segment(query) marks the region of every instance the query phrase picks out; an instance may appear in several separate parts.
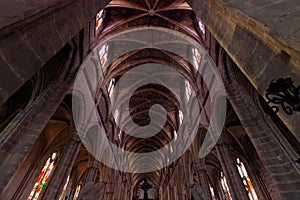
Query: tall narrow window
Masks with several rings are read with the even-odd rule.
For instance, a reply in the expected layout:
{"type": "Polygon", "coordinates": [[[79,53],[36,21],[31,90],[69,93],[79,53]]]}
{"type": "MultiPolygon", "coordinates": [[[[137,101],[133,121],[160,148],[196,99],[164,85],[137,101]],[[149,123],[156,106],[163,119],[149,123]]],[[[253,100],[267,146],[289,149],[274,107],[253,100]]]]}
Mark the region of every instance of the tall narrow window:
{"type": "Polygon", "coordinates": [[[176,129],[175,131],[174,129],[174,140],[176,141],[178,136],[177,133],[176,129]]]}
{"type": "Polygon", "coordinates": [[[196,48],[192,48],[192,51],[193,61],[196,68],[198,70],[201,59],[201,56],[199,52],[196,48]]]}
{"type": "Polygon", "coordinates": [[[96,30],[98,30],[101,26],[103,22],[103,16],[104,10],[102,10],[98,12],[96,16],[96,24],[95,27],[96,25],[96,30]]]}
{"type": "Polygon", "coordinates": [[[211,184],[209,184],[210,191],[212,199],[212,200],[216,200],[216,198],[213,187],[212,188],[211,184]]]}
{"type": "Polygon", "coordinates": [[[106,44],[104,44],[99,51],[98,55],[99,53],[100,63],[102,68],[104,67],[107,61],[108,57],[108,45],[106,44]]]}
{"type": "Polygon", "coordinates": [[[225,177],[222,171],[221,173],[221,184],[223,191],[225,199],[226,200],[230,200],[232,199],[231,196],[228,185],[227,184],[226,178],[225,177]]]}
{"type": "Polygon", "coordinates": [[[198,18],[198,21],[199,29],[204,36],[205,34],[205,26],[201,19],[198,18]]]}
{"type": "Polygon", "coordinates": [[[182,124],[183,120],[183,114],[181,110],[179,110],[179,120],[180,126],[182,124]]]}
{"type": "Polygon", "coordinates": [[[38,179],[37,179],[31,192],[27,199],[28,200],[37,200],[43,189],[43,188],[47,182],[54,168],[54,165],[57,158],[57,153],[53,153],[51,157],[46,161],[46,163],[43,168],[39,175],[38,179]]]}
{"type": "Polygon", "coordinates": [[[108,88],[108,93],[111,100],[112,98],[113,92],[114,90],[115,80],[116,79],[112,78],[109,83],[108,88]]]}
{"type": "Polygon", "coordinates": [[[243,163],[240,159],[241,158],[237,158],[236,161],[238,170],[243,182],[245,188],[250,199],[251,200],[258,200],[258,198],[248,174],[243,163]]]}
{"type": "Polygon", "coordinates": [[[120,139],[121,141],[122,131],[122,130],[120,130],[118,134],[119,141],[120,139]]]}
{"type": "Polygon", "coordinates": [[[192,89],[190,84],[189,81],[186,80],[185,82],[186,96],[187,100],[189,100],[192,93],[192,89]]]}
{"type": "Polygon", "coordinates": [[[70,175],[67,177],[67,179],[64,186],[60,197],[59,200],[62,200],[66,198],[63,198],[67,195],[66,192],[67,187],[69,183],[70,175]]]}
{"type": "Polygon", "coordinates": [[[76,200],[80,192],[81,188],[81,184],[77,185],[73,199],[74,200],[76,200]]]}
{"type": "Polygon", "coordinates": [[[120,117],[119,113],[119,109],[116,109],[114,113],[114,118],[117,124],[119,123],[119,118],[120,120],[119,116],[120,117]]]}

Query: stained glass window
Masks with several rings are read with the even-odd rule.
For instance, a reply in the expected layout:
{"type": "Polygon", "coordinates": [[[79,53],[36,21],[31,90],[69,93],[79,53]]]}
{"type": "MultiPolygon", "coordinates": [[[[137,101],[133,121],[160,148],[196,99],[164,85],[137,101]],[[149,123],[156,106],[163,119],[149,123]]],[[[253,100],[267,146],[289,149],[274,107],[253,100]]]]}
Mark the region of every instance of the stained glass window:
{"type": "Polygon", "coordinates": [[[201,33],[205,35],[205,26],[200,18],[199,20],[198,18],[199,31],[200,29],[201,33]]]}
{"type": "Polygon", "coordinates": [[[76,200],[78,196],[81,189],[81,184],[77,185],[73,199],[74,200],[76,200]]]}
{"type": "Polygon", "coordinates": [[[210,191],[212,199],[212,200],[216,200],[216,198],[213,187],[212,188],[211,184],[209,184],[210,191]]]}
{"type": "Polygon", "coordinates": [[[108,55],[108,45],[106,44],[104,44],[101,48],[98,54],[99,54],[100,61],[101,67],[104,67],[107,61],[108,55]]]}
{"type": "Polygon", "coordinates": [[[245,188],[250,199],[251,200],[258,200],[258,198],[251,181],[247,172],[243,163],[240,159],[241,158],[236,158],[236,161],[239,173],[241,177],[245,188]]]}
{"type": "Polygon", "coordinates": [[[101,26],[103,22],[103,15],[104,11],[102,10],[98,12],[96,16],[96,30],[98,30],[101,26]]]}
{"type": "Polygon", "coordinates": [[[225,200],[230,200],[232,199],[231,196],[228,185],[227,184],[226,178],[225,177],[222,171],[221,174],[221,184],[223,191],[223,195],[224,193],[225,200]]]}
{"type": "Polygon", "coordinates": [[[31,192],[27,199],[28,200],[37,200],[43,189],[43,188],[47,182],[54,168],[54,165],[57,158],[57,153],[53,153],[51,157],[46,161],[46,163],[43,168],[39,175],[38,179],[37,179],[31,192]]]}
{"type": "Polygon", "coordinates": [[[70,176],[70,174],[67,178],[67,179],[64,186],[60,197],[59,200],[63,200],[66,195],[66,190],[69,182],[70,176]]]}
{"type": "Polygon", "coordinates": [[[111,99],[113,94],[114,88],[115,80],[116,79],[112,78],[109,83],[108,88],[108,93],[110,97],[111,99]]]}
{"type": "Polygon", "coordinates": [[[201,56],[199,52],[196,48],[192,48],[193,60],[195,66],[197,70],[198,70],[201,59],[201,56]]]}

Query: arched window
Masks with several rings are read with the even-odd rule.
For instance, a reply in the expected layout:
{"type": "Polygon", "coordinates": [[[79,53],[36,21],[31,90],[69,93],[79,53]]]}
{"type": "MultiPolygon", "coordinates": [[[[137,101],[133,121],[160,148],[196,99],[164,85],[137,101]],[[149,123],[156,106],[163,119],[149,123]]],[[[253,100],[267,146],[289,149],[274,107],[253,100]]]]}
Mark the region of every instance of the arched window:
{"type": "Polygon", "coordinates": [[[108,45],[106,44],[104,44],[101,48],[98,53],[99,54],[100,62],[102,68],[104,67],[107,61],[108,57],[108,45]]]}
{"type": "Polygon", "coordinates": [[[43,168],[38,178],[35,183],[33,188],[30,194],[27,199],[28,200],[37,200],[43,189],[43,188],[47,182],[50,176],[53,171],[55,163],[55,162],[57,159],[57,153],[53,153],[51,157],[46,161],[46,163],[43,168]]]}
{"type": "Polygon", "coordinates": [[[104,14],[104,10],[102,10],[98,12],[96,16],[96,26],[95,24],[96,31],[100,28],[103,23],[103,19],[104,15],[102,14],[104,14]]]}
{"type": "Polygon", "coordinates": [[[225,199],[226,200],[230,200],[232,199],[229,189],[229,187],[228,187],[226,179],[222,171],[221,174],[221,184],[223,192],[225,199]]]}
{"type": "Polygon", "coordinates": [[[243,182],[245,188],[250,199],[251,200],[258,200],[258,198],[251,181],[245,167],[243,163],[240,159],[241,158],[236,158],[236,162],[238,170],[243,182]]]}

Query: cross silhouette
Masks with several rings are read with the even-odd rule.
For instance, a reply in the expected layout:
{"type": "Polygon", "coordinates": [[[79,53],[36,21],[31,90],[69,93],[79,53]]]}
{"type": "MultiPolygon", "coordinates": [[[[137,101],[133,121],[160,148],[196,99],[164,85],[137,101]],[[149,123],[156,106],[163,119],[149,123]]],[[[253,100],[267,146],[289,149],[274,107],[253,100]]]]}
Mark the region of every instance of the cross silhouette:
{"type": "Polygon", "coordinates": [[[148,190],[150,190],[153,186],[149,183],[147,179],[144,179],[144,180],[140,186],[138,187],[144,191],[144,196],[143,200],[149,200],[148,195],[148,190]]]}

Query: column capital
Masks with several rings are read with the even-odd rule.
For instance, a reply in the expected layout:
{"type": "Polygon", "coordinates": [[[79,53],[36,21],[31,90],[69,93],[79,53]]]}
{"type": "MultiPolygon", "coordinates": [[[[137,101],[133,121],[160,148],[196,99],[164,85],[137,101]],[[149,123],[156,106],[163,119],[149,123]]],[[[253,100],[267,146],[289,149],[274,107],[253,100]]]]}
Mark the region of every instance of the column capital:
{"type": "Polygon", "coordinates": [[[74,143],[81,143],[82,142],[81,139],[78,134],[76,130],[75,131],[73,130],[71,134],[71,136],[70,141],[74,143]]]}

